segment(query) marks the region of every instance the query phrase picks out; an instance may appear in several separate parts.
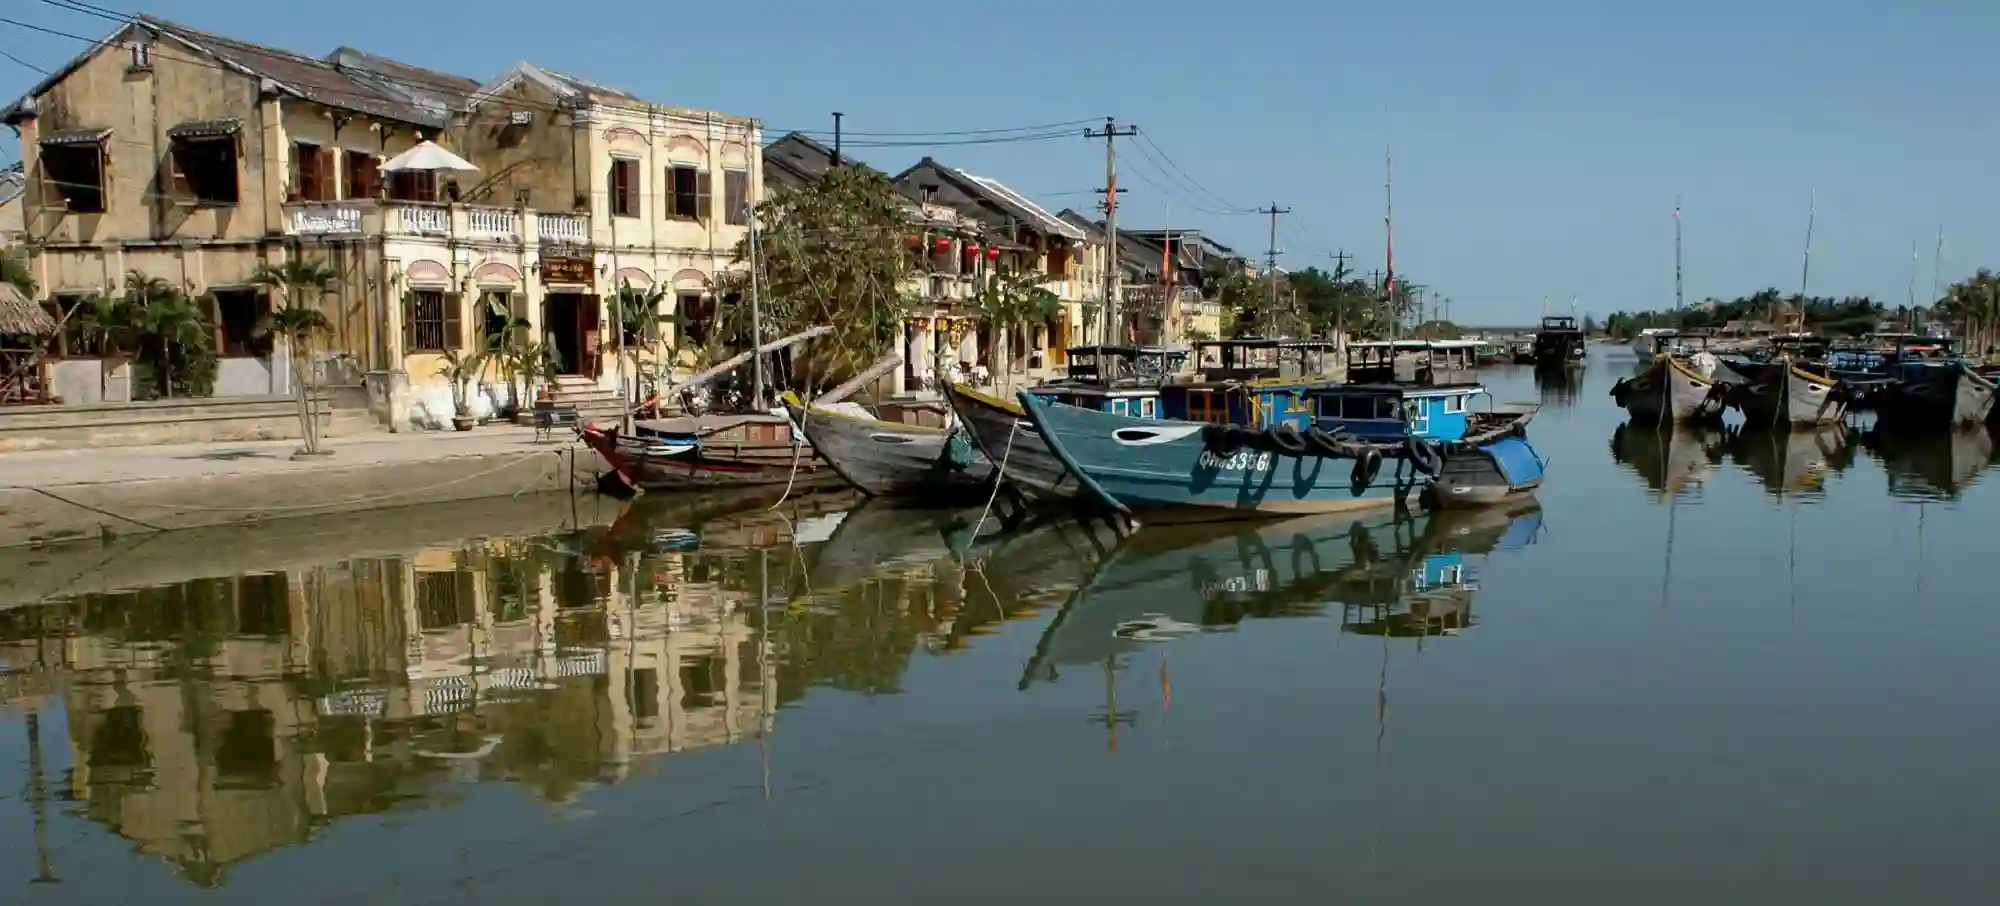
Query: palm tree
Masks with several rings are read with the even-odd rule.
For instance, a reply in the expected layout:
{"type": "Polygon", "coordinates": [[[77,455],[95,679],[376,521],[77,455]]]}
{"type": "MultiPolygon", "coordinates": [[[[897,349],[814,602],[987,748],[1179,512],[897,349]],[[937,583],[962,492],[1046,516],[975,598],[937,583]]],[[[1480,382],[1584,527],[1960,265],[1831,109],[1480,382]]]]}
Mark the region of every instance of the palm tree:
{"type": "Polygon", "coordinates": [[[295,259],[275,265],[260,261],[251,281],[283,296],[284,304],[274,309],[259,326],[259,334],[284,336],[289,342],[293,390],[305,445],[301,453],[308,455],[321,454],[318,421],[311,383],[313,373],[312,342],[315,335],[332,332],[332,324],[317,305],[331,285],[339,279],[339,273],[325,263],[295,259]]]}
{"type": "Polygon", "coordinates": [[[132,271],[127,274],[125,304],[130,312],[132,332],[136,335],[138,358],[150,367],[161,396],[172,397],[178,392],[184,395],[204,395],[212,389],[215,366],[212,329],[202,311],[185,294],[163,279],[132,271]]]}

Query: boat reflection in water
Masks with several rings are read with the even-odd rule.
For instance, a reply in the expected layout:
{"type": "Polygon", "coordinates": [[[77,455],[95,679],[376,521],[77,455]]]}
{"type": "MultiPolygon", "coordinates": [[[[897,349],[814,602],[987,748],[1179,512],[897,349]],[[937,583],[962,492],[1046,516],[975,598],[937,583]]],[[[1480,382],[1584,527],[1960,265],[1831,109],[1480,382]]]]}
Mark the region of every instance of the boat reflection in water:
{"type": "Polygon", "coordinates": [[[1843,472],[1855,461],[1857,444],[1853,442],[1852,431],[1840,423],[1821,427],[1768,430],[1741,429],[1729,436],[1727,446],[1734,459],[1755,477],[1766,490],[1781,498],[1796,496],[1817,497],[1823,495],[1826,476],[1843,472]]]}
{"type": "Polygon", "coordinates": [[[1729,438],[1722,427],[1708,424],[1648,425],[1624,422],[1614,430],[1610,443],[1613,459],[1636,473],[1656,495],[1678,497],[1692,486],[1700,485],[1724,460],[1729,438]]]}
{"type": "Polygon", "coordinates": [[[1918,500],[1942,500],[1958,498],[1962,492],[1977,482],[1996,461],[1996,444],[1991,430],[1983,426],[1939,432],[1900,432],[1872,429],[1865,433],[1862,444],[1881,462],[1888,476],[1888,491],[1894,497],[1918,500]]]}
{"type": "Polygon", "coordinates": [[[1530,501],[1522,507],[1428,513],[1386,511],[1357,517],[1328,515],[1250,524],[1148,527],[1127,538],[1102,563],[1046,629],[1022,678],[1021,687],[1058,678],[1062,668],[1106,664],[1145,645],[1209,631],[1225,630],[1249,618],[1321,616],[1338,603],[1347,632],[1397,635],[1452,634],[1472,624],[1471,604],[1478,564],[1490,553],[1531,543],[1541,526],[1541,508],[1530,501]]]}
{"type": "Polygon", "coordinates": [[[1585,373],[1579,368],[1539,368],[1534,369],[1534,378],[1543,406],[1573,407],[1582,388],[1585,373]]]}

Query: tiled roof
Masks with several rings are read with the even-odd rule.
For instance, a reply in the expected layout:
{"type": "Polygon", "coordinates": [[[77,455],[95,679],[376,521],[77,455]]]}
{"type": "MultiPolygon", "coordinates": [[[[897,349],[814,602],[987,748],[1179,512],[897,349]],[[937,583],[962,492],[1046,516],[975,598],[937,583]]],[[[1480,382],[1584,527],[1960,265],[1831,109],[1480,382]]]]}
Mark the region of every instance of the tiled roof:
{"type": "Polygon", "coordinates": [[[952,169],[953,173],[975,185],[1002,207],[1011,209],[1041,232],[1061,236],[1075,240],[1083,240],[1087,236],[1081,229],[1055,216],[1019,193],[996,180],[971,174],[962,170],[952,169]]]}
{"type": "Polygon", "coordinates": [[[454,111],[463,107],[480,85],[476,80],[415,66],[343,46],[327,56],[325,62],[382,93],[435,118],[436,124],[443,125],[454,111]]]}
{"type": "Polygon", "coordinates": [[[119,47],[119,41],[134,30],[142,30],[177,47],[177,56],[197,60],[204,56],[222,68],[260,81],[261,88],[330,107],[416,125],[437,126],[443,118],[384,92],[325,61],[217,35],[143,14],[104,40],[96,43],[62,68],[50,75],[0,114],[0,120],[12,121],[19,115],[33,111],[33,100],[104,49],[119,47]]]}

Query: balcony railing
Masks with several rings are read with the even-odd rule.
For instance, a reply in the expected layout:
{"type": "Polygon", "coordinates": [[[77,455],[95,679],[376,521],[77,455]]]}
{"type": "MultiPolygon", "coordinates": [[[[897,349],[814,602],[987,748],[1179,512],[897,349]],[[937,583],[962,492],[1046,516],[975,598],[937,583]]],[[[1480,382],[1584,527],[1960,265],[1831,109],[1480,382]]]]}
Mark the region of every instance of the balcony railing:
{"type": "Polygon", "coordinates": [[[385,235],[393,237],[431,237],[527,243],[537,242],[586,247],[591,243],[588,215],[538,212],[487,206],[432,204],[410,202],[340,201],[287,203],[284,207],[284,228],[287,235],[338,237],[385,235]]]}
{"type": "Polygon", "coordinates": [[[565,214],[538,214],[537,218],[538,222],[538,236],[542,241],[569,244],[587,244],[590,238],[589,221],[587,215],[565,214]]]}
{"type": "Polygon", "coordinates": [[[483,207],[467,207],[468,232],[476,238],[493,238],[520,239],[521,213],[515,209],[483,207]]]}

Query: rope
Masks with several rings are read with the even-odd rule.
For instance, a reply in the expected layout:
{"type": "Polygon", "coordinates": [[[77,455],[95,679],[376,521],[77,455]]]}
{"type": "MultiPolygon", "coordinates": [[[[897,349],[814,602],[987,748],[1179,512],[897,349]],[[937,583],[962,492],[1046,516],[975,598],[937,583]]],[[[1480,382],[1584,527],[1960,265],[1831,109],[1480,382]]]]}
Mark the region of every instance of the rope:
{"type": "Polygon", "coordinates": [[[1005,467],[1011,456],[1011,449],[1020,424],[1019,419],[1014,419],[1010,430],[1007,444],[1004,449],[1001,462],[997,464],[993,479],[993,487],[979,520],[975,525],[973,540],[978,538],[1002,484],[1005,479],[1005,467]]]}
{"type": "Polygon", "coordinates": [[[801,459],[802,449],[806,442],[803,438],[805,423],[811,413],[809,403],[807,407],[802,408],[798,429],[798,435],[793,438],[794,454],[790,473],[783,493],[779,499],[768,509],[773,512],[787,500],[793,488],[801,459]]]}

